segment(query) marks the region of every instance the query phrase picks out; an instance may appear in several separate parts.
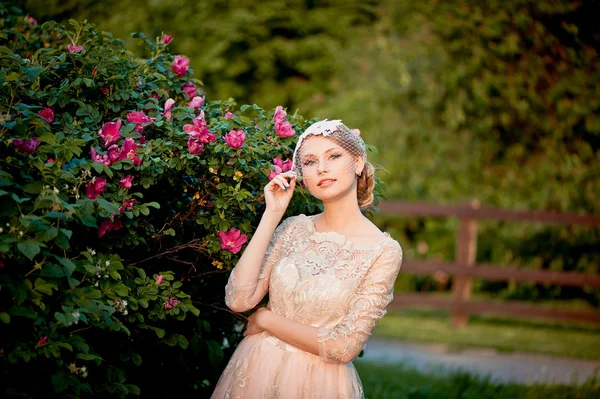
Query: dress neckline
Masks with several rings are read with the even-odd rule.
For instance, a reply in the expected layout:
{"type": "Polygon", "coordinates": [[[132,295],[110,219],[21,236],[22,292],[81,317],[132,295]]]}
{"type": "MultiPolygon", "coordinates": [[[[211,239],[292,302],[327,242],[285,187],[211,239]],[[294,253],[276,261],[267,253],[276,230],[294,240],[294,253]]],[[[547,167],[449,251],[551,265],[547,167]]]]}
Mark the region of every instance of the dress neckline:
{"type": "Polygon", "coordinates": [[[365,243],[355,242],[351,240],[343,234],[334,231],[324,232],[318,231],[315,224],[313,219],[315,215],[309,216],[302,214],[302,215],[308,222],[307,224],[312,235],[317,236],[321,238],[327,239],[328,238],[341,244],[345,244],[349,245],[352,249],[378,249],[383,246],[385,242],[391,239],[390,234],[386,232],[382,232],[384,236],[382,239],[374,242],[365,243]]]}

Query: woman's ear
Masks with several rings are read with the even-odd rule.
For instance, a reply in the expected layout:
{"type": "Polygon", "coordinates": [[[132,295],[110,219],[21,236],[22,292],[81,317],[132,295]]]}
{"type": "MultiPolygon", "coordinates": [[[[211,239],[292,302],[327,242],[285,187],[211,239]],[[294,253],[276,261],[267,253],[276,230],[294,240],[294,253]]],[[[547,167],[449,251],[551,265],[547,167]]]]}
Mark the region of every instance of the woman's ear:
{"type": "Polygon", "coordinates": [[[364,169],[365,163],[364,158],[360,157],[358,159],[357,157],[356,163],[355,172],[357,176],[361,176],[364,169]]]}

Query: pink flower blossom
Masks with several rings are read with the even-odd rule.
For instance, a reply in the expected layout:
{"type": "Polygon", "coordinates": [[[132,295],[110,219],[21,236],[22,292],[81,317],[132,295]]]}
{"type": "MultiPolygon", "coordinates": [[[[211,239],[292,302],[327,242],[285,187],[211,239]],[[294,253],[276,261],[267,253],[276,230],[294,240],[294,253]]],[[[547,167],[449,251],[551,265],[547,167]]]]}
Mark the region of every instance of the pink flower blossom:
{"type": "Polygon", "coordinates": [[[202,107],[204,103],[204,98],[199,96],[195,96],[192,100],[188,105],[189,108],[193,108],[195,110],[202,107]]]}
{"type": "Polygon", "coordinates": [[[27,17],[26,20],[26,22],[33,25],[37,25],[38,24],[37,20],[32,17],[27,17]]]}
{"type": "Polygon", "coordinates": [[[68,47],[68,52],[71,53],[78,53],[82,51],[83,47],[81,46],[75,46],[71,44],[69,44],[68,47]]]}
{"type": "Polygon", "coordinates": [[[359,129],[352,129],[350,130],[356,134],[356,135],[360,136],[361,134],[361,133],[359,129]]]}
{"type": "Polygon", "coordinates": [[[109,92],[109,89],[106,87],[103,86],[99,88],[102,93],[106,96],[108,96],[109,92]]]}
{"type": "Polygon", "coordinates": [[[197,139],[193,137],[190,137],[187,142],[188,150],[190,153],[196,155],[201,153],[204,152],[204,147],[202,143],[197,139]]]}
{"type": "Polygon", "coordinates": [[[50,108],[45,108],[45,109],[38,112],[39,115],[47,122],[51,124],[54,120],[54,113],[52,109],[50,108]]]}
{"type": "Polygon", "coordinates": [[[111,122],[105,123],[98,133],[101,138],[103,139],[105,147],[109,147],[112,144],[116,143],[121,137],[120,130],[122,123],[120,119],[115,122],[111,122]]]}
{"type": "Polygon", "coordinates": [[[93,161],[99,163],[103,164],[107,166],[110,166],[112,162],[108,154],[100,154],[94,149],[96,148],[91,147],[91,157],[93,161]]]}
{"type": "Polygon", "coordinates": [[[132,187],[132,181],[134,177],[135,176],[128,175],[130,176],[123,177],[123,178],[119,180],[119,185],[124,188],[128,190],[132,187]]]}
{"type": "Polygon", "coordinates": [[[135,132],[143,132],[144,127],[152,123],[152,119],[146,115],[143,111],[137,111],[133,112],[128,112],[127,117],[128,123],[136,123],[135,132]]]}
{"type": "Polygon", "coordinates": [[[164,276],[162,275],[158,275],[156,279],[156,285],[160,285],[162,283],[164,276]]]}
{"type": "Polygon", "coordinates": [[[231,113],[232,112],[227,112],[224,116],[225,119],[230,119],[235,117],[235,114],[231,113]]]}
{"type": "Polygon", "coordinates": [[[193,82],[188,82],[184,84],[183,84],[181,88],[190,98],[193,98],[196,94],[196,87],[193,82]]]}
{"type": "Polygon", "coordinates": [[[94,177],[91,182],[86,185],[86,194],[90,200],[94,200],[102,193],[106,190],[106,179],[99,177],[94,177]]]}
{"type": "Polygon", "coordinates": [[[278,174],[291,170],[292,166],[292,162],[291,160],[283,161],[278,157],[277,157],[273,159],[274,169],[272,169],[268,177],[269,180],[271,180],[277,176],[278,174]]]}
{"type": "Polygon", "coordinates": [[[162,115],[166,117],[169,121],[170,120],[172,119],[172,115],[170,111],[174,106],[174,101],[172,98],[168,98],[170,99],[167,99],[164,105],[164,110],[162,115]]]}
{"type": "Polygon", "coordinates": [[[177,75],[182,76],[186,75],[186,73],[189,67],[189,60],[186,56],[175,56],[172,66],[172,68],[173,72],[177,75]]]}
{"type": "Polygon", "coordinates": [[[282,106],[277,106],[275,111],[274,114],[273,120],[275,125],[280,124],[278,123],[284,122],[287,115],[286,111],[284,110],[282,106]]]}
{"type": "Polygon", "coordinates": [[[120,159],[129,159],[133,161],[134,165],[139,166],[143,161],[138,157],[136,153],[137,145],[131,137],[127,137],[125,140],[120,153],[120,159]]]}
{"type": "Polygon", "coordinates": [[[49,339],[49,336],[43,336],[45,337],[41,337],[38,342],[38,346],[41,346],[47,343],[49,339]]]}
{"type": "Polygon", "coordinates": [[[28,154],[34,153],[41,143],[37,139],[37,137],[31,137],[33,138],[25,139],[17,139],[13,140],[13,144],[16,148],[25,153],[28,154]]]}
{"type": "Polygon", "coordinates": [[[243,145],[245,141],[245,132],[242,130],[231,130],[228,134],[223,137],[225,141],[231,148],[236,149],[241,148],[243,145]]]}
{"type": "Polygon", "coordinates": [[[121,154],[120,156],[121,151],[118,145],[117,144],[113,144],[108,148],[107,152],[110,162],[114,163],[115,162],[119,161],[121,158],[121,154]]]}
{"type": "Polygon", "coordinates": [[[133,199],[128,199],[124,200],[123,205],[119,208],[119,212],[122,213],[122,212],[131,210],[133,207],[133,206],[137,201],[136,199],[132,198],[133,199]]]}
{"type": "Polygon", "coordinates": [[[275,130],[277,134],[281,137],[286,138],[294,136],[295,132],[295,130],[294,130],[289,122],[282,122],[275,125],[275,130]]]}
{"type": "Polygon", "coordinates": [[[163,33],[162,35],[161,42],[162,44],[167,45],[173,40],[173,37],[169,35],[167,35],[163,33]]]}
{"type": "Polygon", "coordinates": [[[106,234],[108,232],[112,230],[118,230],[123,227],[122,223],[119,219],[115,219],[114,221],[108,218],[104,220],[103,221],[99,227],[98,234],[98,238],[100,238],[106,234]]]}
{"type": "Polygon", "coordinates": [[[226,250],[234,254],[238,253],[243,245],[248,241],[248,237],[239,230],[235,228],[231,228],[226,232],[219,231],[221,232],[216,233],[220,240],[221,249],[226,250]]]}
{"type": "Polygon", "coordinates": [[[205,120],[204,111],[201,111],[199,116],[192,120],[193,124],[188,124],[183,126],[185,132],[195,139],[199,140],[200,143],[205,144],[216,141],[216,136],[208,131],[208,128],[205,120]]]}
{"type": "Polygon", "coordinates": [[[170,309],[174,307],[178,304],[180,303],[180,301],[176,299],[173,299],[169,297],[166,298],[167,301],[164,306],[165,309],[170,309]]]}

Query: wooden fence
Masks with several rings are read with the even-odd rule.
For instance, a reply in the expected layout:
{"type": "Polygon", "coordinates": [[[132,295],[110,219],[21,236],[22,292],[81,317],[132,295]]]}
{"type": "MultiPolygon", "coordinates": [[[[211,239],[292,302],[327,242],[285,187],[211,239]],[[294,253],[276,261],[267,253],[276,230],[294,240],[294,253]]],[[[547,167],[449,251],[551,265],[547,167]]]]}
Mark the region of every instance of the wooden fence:
{"type": "Polygon", "coordinates": [[[455,217],[459,219],[456,258],[453,263],[403,260],[401,272],[428,275],[441,272],[454,276],[452,294],[449,298],[427,293],[397,293],[390,307],[424,306],[451,310],[453,327],[461,327],[467,325],[469,313],[489,313],[536,317],[572,321],[580,321],[600,323],[600,313],[592,310],[562,310],[545,308],[539,305],[520,301],[471,301],[472,279],[477,278],[496,281],[531,282],[564,286],[589,287],[600,288],[600,275],[577,272],[562,272],[486,264],[477,264],[475,260],[477,241],[477,220],[496,220],[527,221],[547,223],[600,227],[600,216],[532,211],[515,211],[499,208],[481,206],[475,199],[456,206],[441,205],[418,202],[382,202],[379,206],[382,214],[430,217],[455,217]]]}

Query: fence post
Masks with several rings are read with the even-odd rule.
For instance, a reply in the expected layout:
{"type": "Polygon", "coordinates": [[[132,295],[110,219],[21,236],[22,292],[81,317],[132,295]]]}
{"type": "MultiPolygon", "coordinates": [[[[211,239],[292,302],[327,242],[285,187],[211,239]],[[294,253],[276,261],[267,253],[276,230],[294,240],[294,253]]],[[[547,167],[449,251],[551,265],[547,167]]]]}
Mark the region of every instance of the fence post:
{"type": "MultiPolygon", "coordinates": [[[[456,262],[471,267],[475,264],[477,244],[477,221],[468,217],[463,216],[459,218],[459,228],[457,232],[457,239],[456,262]]],[[[452,288],[452,294],[454,301],[460,301],[465,302],[470,300],[472,288],[472,278],[465,276],[455,276],[452,288]]],[[[469,316],[467,312],[462,310],[455,306],[452,312],[452,323],[453,327],[463,327],[467,325],[469,316]]],[[[464,206],[473,209],[477,209],[481,206],[478,200],[472,200],[465,203],[464,206]]]]}

